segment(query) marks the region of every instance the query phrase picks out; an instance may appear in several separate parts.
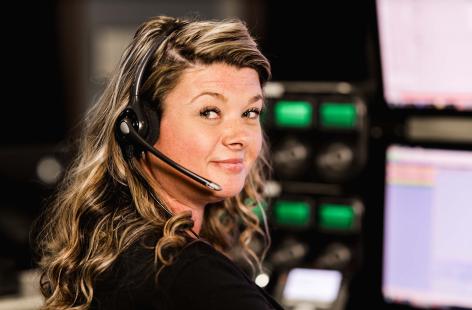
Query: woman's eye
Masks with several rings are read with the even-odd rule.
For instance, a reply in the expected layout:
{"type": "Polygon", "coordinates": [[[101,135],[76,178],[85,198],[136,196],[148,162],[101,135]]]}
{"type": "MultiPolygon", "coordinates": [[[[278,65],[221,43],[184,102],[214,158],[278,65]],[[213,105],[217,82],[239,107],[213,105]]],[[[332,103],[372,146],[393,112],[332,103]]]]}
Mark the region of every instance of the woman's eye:
{"type": "Polygon", "coordinates": [[[215,119],[219,117],[220,111],[219,109],[215,108],[205,108],[200,111],[200,116],[205,118],[208,119],[215,119]]]}
{"type": "Polygon", "coordinates": [[[253,108],[253,109],[248,110],[243,113],[243,116],[248,118],[251,119],[257,119],[261,113],[261,110],[257,108],[253,108]]]}

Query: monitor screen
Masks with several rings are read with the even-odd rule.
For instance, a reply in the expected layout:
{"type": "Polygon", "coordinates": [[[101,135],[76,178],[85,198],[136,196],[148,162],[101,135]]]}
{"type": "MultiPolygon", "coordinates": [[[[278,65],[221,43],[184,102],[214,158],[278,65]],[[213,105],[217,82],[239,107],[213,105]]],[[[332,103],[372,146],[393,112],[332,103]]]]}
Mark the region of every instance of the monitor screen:
{"type": "Polygon", "coordinates": [[[472,0],[376,0],[379,43],[385,101],[391,106],[412,107],[453,108],[457,110],[472,110],[472,0]]]}
{"type": "Polygon", "coordinates": [[[472,308],[472,151],[443,150],[391,145],[387,152],[385,201],[382,292],[385,300],[389,302],[410,304],[420,307],[457,307],[472,308]]]}

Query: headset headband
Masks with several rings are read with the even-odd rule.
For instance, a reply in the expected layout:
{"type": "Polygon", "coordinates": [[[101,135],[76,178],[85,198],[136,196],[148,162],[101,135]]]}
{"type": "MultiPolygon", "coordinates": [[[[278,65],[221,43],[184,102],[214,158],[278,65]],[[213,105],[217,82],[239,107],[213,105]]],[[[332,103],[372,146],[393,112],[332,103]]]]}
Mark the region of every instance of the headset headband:
{"type": "Polygon", "coordinates": [[[138,67],[132,87],[130,102],[131,102],[131,105],[136,102],[139,102],[140,90],[147,66],[155,52],[167,37],[182,26],[178,24],[178,23],[174,21],[162,32],[142,59],[138,67]]]}

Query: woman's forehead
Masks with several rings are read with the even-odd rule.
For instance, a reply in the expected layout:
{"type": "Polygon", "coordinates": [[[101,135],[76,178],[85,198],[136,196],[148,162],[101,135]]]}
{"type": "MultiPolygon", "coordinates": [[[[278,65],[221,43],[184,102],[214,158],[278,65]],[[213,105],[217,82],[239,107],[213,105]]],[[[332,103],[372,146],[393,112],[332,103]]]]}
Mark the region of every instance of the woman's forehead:
{"type": "Polygon", "coordinates": [[[227,91],[241,91],[256,92],[256,94],[262,92],[257,71],[251,68],[240,68],[224,64],[211,64],[213,65],[199,66],[194,68],[190,68],[185,71],[180,78],[176,86],[177,91],[184,89],[190,92],[194,92],[195,93],[203,91],[219,93],[227,91]]]}

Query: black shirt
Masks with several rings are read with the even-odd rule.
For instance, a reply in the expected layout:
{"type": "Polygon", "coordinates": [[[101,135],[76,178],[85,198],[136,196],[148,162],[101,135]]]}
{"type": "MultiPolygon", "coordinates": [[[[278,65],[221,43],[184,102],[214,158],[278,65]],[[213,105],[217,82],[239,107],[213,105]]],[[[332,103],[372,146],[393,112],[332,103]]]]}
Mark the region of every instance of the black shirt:
{"type": "Polygon", "coordinates": [[[142,247],[135,247],[119,259],[110,270],[100,277],[94,288],[94,296],[91,309],[157,309],[161,310],[180,309],[202,309],[253,310],[283,309],[274,299],[252,281],[241,269],[225,256],[216,250],[209,244],[200,240],[195,240],[187,245],[182,251],[172,265],[163,269],[159,276],[157,286],[154,279],[155,273],[153,266],[154,254],[153,250],[146,250],[142,247]]]}

